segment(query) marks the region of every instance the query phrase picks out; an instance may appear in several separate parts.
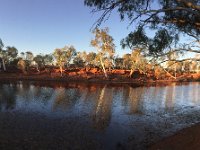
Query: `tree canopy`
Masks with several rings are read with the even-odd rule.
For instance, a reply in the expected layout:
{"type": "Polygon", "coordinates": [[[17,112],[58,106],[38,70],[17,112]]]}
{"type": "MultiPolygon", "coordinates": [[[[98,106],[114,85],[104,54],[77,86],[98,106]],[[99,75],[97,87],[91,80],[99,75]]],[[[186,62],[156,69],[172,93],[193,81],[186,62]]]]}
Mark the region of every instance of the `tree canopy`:
{"type": "Polygon", "coordinates": [[[102,29],[101,30],[97,28],[97,29],[93,31],[93,33],[95,36],[95,38],[91,40],[91,45],[96,48],[98,52],[97,57],[98,61],[99,60],[104,71],[104,73],[106,78],[108,77],[105,69],[105,65],[108,64],[110,64],[107,66],[112,66],[112,62],[115,51],[115,45],[114,45],[112,36],[111,36],[108,34],[109,30],[108,28],[102,29]]]}
{"type": "MultiPolygon", "coordinates": [[[[111,13],[115,10],[119,13],[121,20],[128,18],[131,24],[128,25],[136,24],[136,28],[124,39],[123,39],[121,43],[123,47],[127,46],[132,48],[132,46],[140,45],[147,46],[148,44],[149,53],[158,53],[169,47],[172,43],[176,43],[179,38],[180,33],[188,35],[194,38],[199,42],[200,26],[200,0],[188,0],[190,1],[182,0],[85,0],[85,5],[93,8],[92,12],[102,12],[102,14],[99,18],[96,23],[97,28],[104,20],[108,19],[111,13]],[[152,40],[147,37],[144,30],[144,29],[148,28],[156,31],[155,36],[152,40]]],[[[196,52],[200,53],[199,48],[196,52]]],[[[191,49],[187,47],[187,50],[191,49]]]]}
{"type": "Polygon", "coordinates": [[[4,45],[1,39],[0,40],[0,51],[2,51],[2,50],[4,46],[4,45]]]}

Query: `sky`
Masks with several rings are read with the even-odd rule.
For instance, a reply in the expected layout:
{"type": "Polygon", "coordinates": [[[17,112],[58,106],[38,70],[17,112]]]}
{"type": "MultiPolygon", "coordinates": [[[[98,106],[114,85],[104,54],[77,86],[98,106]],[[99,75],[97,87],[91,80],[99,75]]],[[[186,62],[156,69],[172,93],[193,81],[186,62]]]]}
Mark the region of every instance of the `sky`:
{"type": "MultiPolygon", "coordinates": [[[[93,24],[98,18],[101,14],[95,14],[91,13],[91,8],[84,6],[84,0],[0,0],[0,36],[5,46],[14,46],[18,49],[19,53],[22,52],[31,51],[35,54],[48,54],[53,52],[55,48],[61,48],[65,46],[73,45],[77,51],[92,51],[96,52],[94,48],[90,46],[90,41],[94,36],[91,32],[91,28],[93,24]]],[[[116,46],[116,52],[119,56],[125,53],[130,53],[131,51],[127,49],[123,50],[120,45],[120,40],[123,38],[131,31],[132,27],[128,27],[128,22],[126,21],[121,22],[118,13],[113,13],[110,17],[110,19],[101,25],[101,28],[109,27],[110,31],[109,34],[114,38],[114,42],[116,46]]]]}

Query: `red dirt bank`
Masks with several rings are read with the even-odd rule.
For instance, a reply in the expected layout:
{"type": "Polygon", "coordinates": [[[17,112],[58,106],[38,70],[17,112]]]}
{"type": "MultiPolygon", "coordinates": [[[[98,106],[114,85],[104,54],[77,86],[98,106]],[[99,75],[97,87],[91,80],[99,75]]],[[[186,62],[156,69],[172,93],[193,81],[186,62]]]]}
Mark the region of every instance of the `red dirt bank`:
{"type": "Polygon", "coordinates": [[[115,69],[111,71],[108,71],[108,78],[105,78],[103,72],[98,68],[92,68],[88,69],[82,68],[84,69],[73,69],[65,70],[65,71],[62,77],[60,76],[59,69],[54,69],[48,70],[46,69],[42,71],[38,72],[34,70],[31,70],[25,74],[17,72],[1,72],[0,75],[0,80],[36,80],[41,81],[39,80],[50,81],[70,81],[77,82],[75,81],[82,82],[104,82],[121,83],[148,82],[153,83],[151,82],[181,81],[200,81],[200,73],[198,74],[186,74],[178,75],[176,79],[171,78],[169,75],[165,74],[160,74],[156,72],[150,72],[146,74],[144,74],[139,71],[135,71],[130,78],[130,75],[129,77],[130,71],[131,70],[125,70],[115,69]]]}

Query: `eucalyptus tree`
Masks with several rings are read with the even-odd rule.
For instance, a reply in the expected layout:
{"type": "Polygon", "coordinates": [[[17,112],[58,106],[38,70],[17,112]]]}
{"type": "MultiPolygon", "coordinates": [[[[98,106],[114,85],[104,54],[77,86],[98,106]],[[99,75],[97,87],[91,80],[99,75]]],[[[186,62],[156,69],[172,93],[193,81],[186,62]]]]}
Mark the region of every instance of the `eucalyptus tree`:
{"type": "Polygon", "coordinates": [[[38,55],[37,55],[33,58],[33,62],[34,60],[37,64],[38,69],[37,67],[38,71],[39,69],[45,66],[44,56],[40,54],[38,55]]]}
{"type": "Polygon", "coordinates": [[[17,48],[13,47],[14,46],[10,47],[12,46],[7,46],[6,48],[7,54],[9,58],[8,57],[9,61],[12,61],[17,57],[18,53],[18,52],[17,48]]]}
{"type": "Polygon", "coordinates": [[[6,70],[5,61],[5,54],[6,54],[4,50],[3,49],[4,45],[1,39],[0,40],[0,54],[1,62],[0,63],[2,63],[1,66],[2,66],[4,71],[6,70]]]}
{"type": "MultiPolygon", "coordinates": [[[[173,78],[177,79],[176,78],[176,74],[177,70],[178,62],[176,62],[176,61],[179,56],[177,52],[172,51],[171,53],[169,52],[167,56],[169,61],[167,61],[167,63],[168,69],[172,68],[173,72],[174,70],[174,77],[173,76],[173,75],[171,75],[173,78]]],[[[168,71],[167,73],[169,73],[168,71]]]]}
{"type": "Polygon", "coordinates": [[[55,49],[53,55],[56,60],[57,64],[58,65],[60,70],[61,76],[63,75],[63,68],[66,63],[67,67],[69,66],[70,61],[72,61],[72,60],[76,54],[76,49],[72,46],[68,47],[68,46],[63,47],[65,48],[58,49],[60,48],[55,49]]]}
{"type": "Polygon", "coordinates": [[[27,70],[29,70],[29,69],[33,62],[34,56],[34,54],[30,51],[26,51],[24,54],[24,62],[25,60],[27,70]]]}
{"type": "MultiPolygon", "coordinates": [[[[196,73],[200,73],[200,61],[196,61],[196,73]]],[[[195,58],[200,59],[200,54],[196,54],[195,57],[195,58]]]]}
{"type": "Polygon", "coordinates": [[[4,46],[4,45],[1,39],[0,40],[0,51],[2,51],[4,46]]]}
{"type": "Polygon", "coordinates": [[[195,61],[191,61],[190,64],[190,72],[195,73],[197,69],[197,62],[195,61]]]}
{"type": "Polygon", "coordinates": [[[96,59],[97,54],[94,52],[89,52],[86,57],[86,64],[89,65],[96,66],[96,62],[97,64],[96,59]]]}
{"type": "Polygon", "coordinates": [[[25,53],[23,52],[21,52],[19,56],[21,58],[24,60],[25,60],[25,53]]]}
{"type": "Polygon", "coordinates": [[[32,52],[31,51],[27,51],[26,53],[25,51],[25,60],[28,60],[26,61],[31,62],[33,60],[34,56],[32,52]]]}
{"type": "Polygon", "coordinates": [[[26,60],[24,60],[21,58],[19,58],[19,60],[17,64],[17,68],[22,71],[22,73],[26,74],[27,73],[26,69],[27,65],[25,61],[26,60]]]}
{"type": "Polygon", "coordinates": [[[97,52],[97,57],[95,58],[98,58],[101,65],[103,69],[104,74],[106,78],[108,77],[105,66],[105,61],[113,62],[113,58],[115,53],[115,45],[114,45],[112,36],[111,36],[108,34],[109,30],[108,28],[102,29],[98,29],[98,28],[94,30],[93,33],[95,36],[95,38],[91,40],[91,45],[96,48],[97,52]]]}
{"type": "Polygon", "coordinates": [[[77,54],[76,49],[72,46],[65,46],[63,49],[64,52],[65,50],[66,59],[65,63],[67,66],[68,68],[69,66],[69,65],[73,60],[73,59],[77,54]]]}
{"type": "Polygon", "coordinates": [[[83,66],[81,67],[86,66],[84,67],[89,66],[93,66],[93,68],[96,64],[97,66],[96,59],[97,58],[96,55],[97,57],[96,53],[92,52],[86,53],[88,52],[85,51],[81,52],[77,52],[77,54],[73,61],[74,63],[75,64],[79,66],[83,66]]]}
{"type": "Polygon", "coordinates": [[[8,56],[7,58],[7,54],[6,50],[1,50],[0,55],[2,66],[4,71],[6,71],[6,66],[7,60],[8,56]]]}
{"type": "Polygon", "coordinates": [[[1,61],[3,68],[4,72],[6,69],[6,65],[10,64],[10,62],[14,61],[14,58],[15,60],[18,54],[18,51],[14,46],[10,47],[12,46],[8,46],[4,49],[3,50],[4,46],[4,45],[1,39],[0,40],[0,55],[1,61]]]}
{"type": "Polygon", "coordinates": [[[115,66],[116,64],[115,68],[118,69],[124,69],[124,59],[119,57],[116,57],[115,60],[115,66]]]}
{"type": "Polygon", "coordinates": [[[97,65],[97,56],[96,58],[97,54],[94,52],[88,52],[88,53],[85,51],[81,52],[77,52],[77,54],[74,59],[73,62],[78,65],[78,64],[82,66],[93,66],[93,67],[97,65]]]}
{"type": "Polygon", "coordinates": [[[52,65],[53,61],[53,56],[50,54],[46,54],[43,56],[44,60],[44,64],[47,65],[52,65]]]}
{"type": "Polygon", "coordinates": [[[122,56],[123,62],[123,68],[128,69],[132,68],[131,67],[131,54],[125,54],[122,56]]]}
{"type": "Polygon", "coordinates": [[[84,57],[85,53],[84,54],[81,52],[77,52],[77,54],[74,58],[73,61],[73,65],[74,63],[77,67],[81,67],[85,66],[85,61],[84,57]]]}
{"type": "MultiPolygon", "coordinates": [[[[139,44],[145,47],[152,56],[157,58],[162,57],[167,55],[168,51],[181,52],[187,53],[188,52],[196,53],[200,53],[199,45],[200,23],[200,0],[192,0],[188,1],[184,0],[97,0],[84,0],[86,6],[91,7],[93,12],[99,12],[102,14],[99,18],[95,23],[95,27],[100,27],[101,23],[107,20],[112,12],[117,12],[122,20],[126,19],[129,20],[129,24],[126,26],[133,26],[133,31],[127,37],[123,39],[121,43],[123,47],[126,46],[130,47],[135,46],[139,44]],[[154,38],[147,37],[147,34],[140,34],[142,30],[148,30],[152,30],[155,34],[154,38]],[[180,41],[183,34],[188,36],[194,41],[186,41],[183,45],[180,41]]],[[[200,58],[186,58],[180,57],[178,62],[182,61],[191,60],[200,61],[200,58]]]]}
{"type": "Polygon", "coordinates": [[[65,51],[62,49],[57,48],[56,50],[55,48],[53,55],[56,60],[57,66],[58,64],[60,71],[62,77],[63,74],[63,70],[64,64],[66,60],[66,51],[65,51]]]}
{"type": "Polygon", "coordinates": [[[132,52],[130,57],[131,67],[130,76],[129,74],[130,78],[135,70],[139,70],[141,73],[146,74],[148,70],[148,63],[146,59],[141,53],[141,49],[134,49],[132,52]]]}

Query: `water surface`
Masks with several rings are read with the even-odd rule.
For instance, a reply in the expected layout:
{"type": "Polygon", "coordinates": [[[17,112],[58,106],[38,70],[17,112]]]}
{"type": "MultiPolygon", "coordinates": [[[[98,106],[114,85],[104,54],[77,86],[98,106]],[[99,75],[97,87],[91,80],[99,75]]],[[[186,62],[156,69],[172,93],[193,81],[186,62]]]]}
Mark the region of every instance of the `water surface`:
{"type": "MultiPolygon", "coordinates": [[[[197,82],[180,84],[172,83],[166,86],[144,86],[140,87],[129,84],[119,84],[113,85],[105,84],[71,84],[45,83],[18,82],[14,83],[0,83],[0,129],[7,137],[0,136],[0,141],[13,140],[9,134],[13,134],[19,140],[15,143],[21,148],[19,144],[27,136],[29,145],[33,144],[33,149],[36,148],[33,143],[37,143],[37,139],[47,139],[53,144],[48,146],[48,142],[44,140],[43,148],[50,149],[86,149],[90,148],[95,149],[146,149],[148,145],[157,141],[181,129],[189,126],[200,121],[200,83],[197,82]],[[56,134],[57,145],[54,143],[55,139],[56,134]],[[58,140],[59,137],[63,139],[58,140]],[[7,126],[4,124],[10,124],[7,126]]],[[[0,142],[0,149],[2,145],[6,147],[6,142],[0,142]]],[[[26,141],[23,146],[27,146],[26,141]]]]}

